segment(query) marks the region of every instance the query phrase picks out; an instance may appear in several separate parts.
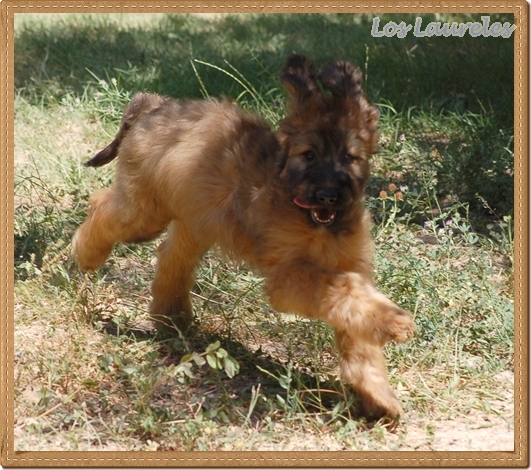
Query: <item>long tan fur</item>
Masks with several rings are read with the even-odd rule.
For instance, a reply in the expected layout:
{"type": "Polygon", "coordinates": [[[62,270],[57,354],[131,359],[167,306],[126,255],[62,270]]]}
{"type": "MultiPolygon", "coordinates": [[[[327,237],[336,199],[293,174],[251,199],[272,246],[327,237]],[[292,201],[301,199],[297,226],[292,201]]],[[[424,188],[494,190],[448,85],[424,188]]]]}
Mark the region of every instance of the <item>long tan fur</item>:
{"type": "Polygon", "coordinates": [[[96,270],[105,261],[116,243],[134,243],[153,239],[168,227],[167,237],[158,248],[158,262],[152,288],[151,317],[161,326],[173,326],[185,331],[193,321],[190,295],[196,267],[206,251],[215,244],[232,257],[245,260],[265,277],[265,290],[274,309],[325,321],[335,330],[342,376],[359,394],[367,414],[395,418],[403,411],[388,382],[382,346],[388,341],[406,342],[416,329],[411,315],[381,294],[372,281],[372,242],[370,236],[370,218],[364,204],[364,192],[369,173],[369,160],[376,147],[378,114],[363,95],[359,70],[346,62],[331,63],[318,73],[305,57],[294,55],[287,60],[281,78],[288,92],[288,115],[274,132],[260,119],[243,112],[238,106],[227,101],[178,101],[152,94],[137,94],[126,109],[117,138],[87,164],[98,167],[117,157],[116,179],[112,187],[92,194],[88,218],[77,231],[73,240],[73,254],[82,270],[96,270]]]}

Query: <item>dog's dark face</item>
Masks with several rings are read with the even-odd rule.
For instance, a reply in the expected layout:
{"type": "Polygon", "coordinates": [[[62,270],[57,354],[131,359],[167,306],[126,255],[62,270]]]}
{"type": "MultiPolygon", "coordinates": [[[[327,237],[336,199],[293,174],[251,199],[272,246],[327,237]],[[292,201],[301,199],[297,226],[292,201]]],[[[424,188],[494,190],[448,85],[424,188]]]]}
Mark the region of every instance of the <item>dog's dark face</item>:
{"type": "Polygon", "coordinates": [[[327,66],[316,76],[313,67],[303,56],[291,56],[285,65],[281,78],[289,94],[288,115],[280,124],[277,137],[282,147],[282,155],[278,162],[280,174],[285,190],[298,208],[306,213],[310,224],[317,227],[329,227],[336,230],[351,222],[353,212],[359,210],[359,204],[363,199],[366,184],[369,177],[369,160],[376,147],[377,135],[376,124],[378,117],[378,111],[368,103],[362,92],[360,71],[348,63],[336,62],[327,66]]]}

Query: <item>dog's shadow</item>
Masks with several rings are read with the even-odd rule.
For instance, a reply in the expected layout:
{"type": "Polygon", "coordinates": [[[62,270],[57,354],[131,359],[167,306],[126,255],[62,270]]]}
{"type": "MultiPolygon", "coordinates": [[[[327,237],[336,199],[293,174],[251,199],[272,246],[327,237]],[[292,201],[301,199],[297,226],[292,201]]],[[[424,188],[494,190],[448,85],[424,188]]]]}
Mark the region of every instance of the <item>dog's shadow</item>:
{"type": "MultiPolygon", "coordinates": [[[[208,394],[216,397],[224,406],[246,411],[245,422],[254,425],[270,414],[277,416],[299,413],[308,416],[319,417],[319,422],[330,423],[339,421],[354,420],[365,429],[373,427],[376,422],[363,416],[358,398],[350,386],[342,382],[337,375],[319,373],[307,365],[297,363],[295,358],[279,359],[263,350],[261,346],[254,350],[237,340],[230,339],[219,334],[206,331],[199,325],[185,336],[176,333],[158,332],[150,322],[118,328],[111,320],[103,324],[103,330],[110,335],[126,335],[137,341],[150,341],[156,344],[159,354],[158,360],[166,367],[180,364],[184,356],[193,351],[200,353],[206,350],[209,346],[218,342],[225,351],[239,363],[239,373],[230,379],[223,370],[216,370],[211,367],[204,367],[194,372],[194,380],[188,385],[194,389],[194,395],[208,394]],[[214,383],[218,389],[216,393],[212,393],[214,383]]],[[[229,414],[242,416],[241,411],[229,414]]]]}

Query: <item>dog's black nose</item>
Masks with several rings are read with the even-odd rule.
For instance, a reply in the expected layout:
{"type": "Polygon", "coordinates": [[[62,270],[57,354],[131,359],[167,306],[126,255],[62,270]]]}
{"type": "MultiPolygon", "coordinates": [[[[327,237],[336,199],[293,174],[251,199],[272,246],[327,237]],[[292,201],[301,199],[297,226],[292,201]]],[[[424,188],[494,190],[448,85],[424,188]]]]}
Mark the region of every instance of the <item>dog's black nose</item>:
{"type": "Polygon", "coordinates": [[[323,204],[332,205],[337,201],[338,197],[338,195],[336,191],[332,189],[321,189],[316,192],[316,196],[319,203],[323,204]]]}

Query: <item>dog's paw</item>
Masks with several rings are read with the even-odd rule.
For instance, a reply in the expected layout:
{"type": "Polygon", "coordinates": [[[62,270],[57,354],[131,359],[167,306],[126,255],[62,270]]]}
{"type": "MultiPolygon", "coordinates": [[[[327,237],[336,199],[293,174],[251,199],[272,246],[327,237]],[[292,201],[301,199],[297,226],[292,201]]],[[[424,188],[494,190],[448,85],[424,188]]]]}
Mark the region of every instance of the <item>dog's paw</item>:
{"type": "Polygon", "coordinates": [[[398,343],[402,343],[406,342],[412,338],[416,329],[416,325],[413,319],[413,315],[399,307],[387,298],[381,295],[377,302],[373,303],[371,308],[373,315],[373,325],[375,337],[382,346],[389,341],[394,341],[398,343]]]}
{"type": "Polygon", "coordinates": [[[155,299],[153,299],[150,306],[150,318],[158,330],[164,332],[172,332],[179,331],[185,335],[195,327],[195,319],[188,301],[184,301],[185,305],[177,300],[173,299],[173,303],[168,304],[155,299]]]}
{"type": "Polygon", "coordinates": [[[375,389],[370,391],[357,390],[360,398],[363,415],[370,420],[378,420],[383,419],[387,421],[396,422],[405,414],[399,401],[389,387],[375,389]]]}
{"type": "Polygon", "coordinates": [[[392,307],[394,308],[390,308],[386,316],[385,329],[390,339],[398,343],[403,343],[409,341],[413,336],[416,329],[416,325],[413,319],[413,315],[397,306],[392,307]]]}
{"type": "Polygon", "coordinates": [[[109,257],[112,247],[98,250],[90,247],[88,242],[83,237],[81,229],[78,229],[73,238],[71,244],[71,255],[80,270],[87,272],[88,271],[96,271],[106,260],[109,257]]]}

